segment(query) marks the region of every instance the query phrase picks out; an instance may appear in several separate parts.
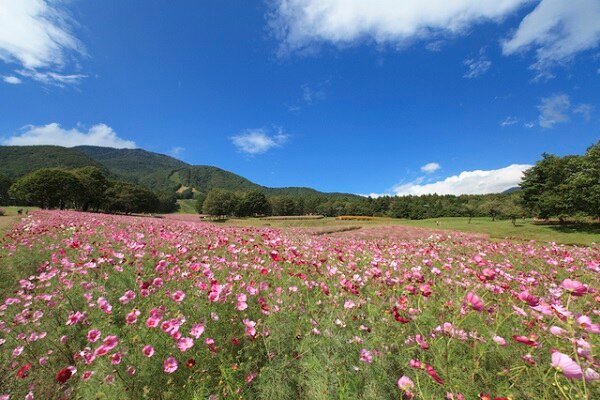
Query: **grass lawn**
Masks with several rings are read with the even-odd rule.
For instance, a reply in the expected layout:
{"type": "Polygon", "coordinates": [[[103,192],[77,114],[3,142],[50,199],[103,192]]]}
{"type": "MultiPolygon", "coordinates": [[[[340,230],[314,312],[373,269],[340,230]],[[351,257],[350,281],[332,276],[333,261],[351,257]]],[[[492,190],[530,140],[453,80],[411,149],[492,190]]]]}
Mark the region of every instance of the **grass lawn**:
{"type": "Polygon", "coordinates": [[[372,221],[343,221],[332,218],[326,218],[315,220],[265,220],[253,218],[241,219],[230,219],[223,223],[227,225],[246,226],[269,226],[281,228],[290,227],[304,227],[309,228],[330,227],[361,226],[365,228],[389,225],[404,225],[427,228],[482,233],[486,234],[495,239],[505,239],[534,240],[542,242],[554,242],[562,244],[583,245],[589,246],[593,243],[600,243],[600,223],[574,224],[535,224],[532,219],[518,220],[516,226],[513,226],[510,220],[499,220],[493,221],[489,218],[474,218],[468,224],[468,218],[460,217],[417,220],[411,220],[388,218],[377,218],[372,221]]]}
{"type": "Polygon", "coordinates": [[[5,215],[0,217],[0,233],[9,228],[16,222],[18,221],[18,211],[19,209],[23,210],[23,215],[26,209],[30,211],[38,209],[34,207],[9,206],[0,206],[0,210],[1,209],[5,211],[5,215]]]}
{"type": "Polygon", "coordinates": [[[197,212],[195,208],[196,201],[192,199],[180,199],[176,201],[179,204],[180,208],[178,212],[178,213],[185,214],[197,214],[197,212]]]}

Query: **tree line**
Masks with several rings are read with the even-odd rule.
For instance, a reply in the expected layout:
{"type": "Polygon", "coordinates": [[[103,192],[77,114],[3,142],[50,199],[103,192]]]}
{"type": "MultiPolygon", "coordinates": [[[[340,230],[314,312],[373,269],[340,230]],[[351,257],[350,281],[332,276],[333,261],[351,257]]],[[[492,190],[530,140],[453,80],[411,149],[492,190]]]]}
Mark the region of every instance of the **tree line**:
{"type": "Polygon", "coordinates": [[[0,176],[0,204],[7,204],[11,202],[16,204],[36,206],[45,209],[73,209],[85,211],[98,211],[128,213],[175,212],[178,207],[175,194],[170,192],[162,192],[156,193],[142,186],[127,182],[109,179],[103,170],[94,165],[70,170],[58,168],[45,168],[37,170],[13,182],[4,176],[0,176]]]}

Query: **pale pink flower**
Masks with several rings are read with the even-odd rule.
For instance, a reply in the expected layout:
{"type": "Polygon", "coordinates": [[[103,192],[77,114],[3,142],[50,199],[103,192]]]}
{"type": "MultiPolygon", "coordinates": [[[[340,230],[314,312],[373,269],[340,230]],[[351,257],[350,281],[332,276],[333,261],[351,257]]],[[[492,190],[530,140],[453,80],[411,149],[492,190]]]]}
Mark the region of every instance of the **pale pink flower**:
{"type": "Polygon", "coordinates": [[[587,286],[582,283],[576,280],[569,279],[567,278],[560,284],[560,288],[561,287],[574,296],[581,296],[587,293],[587,286]]]}
{"type": "Polygon", "coordinates": [[[414,388],[414,383],[409,377],[402,375],[404,376],[400,377],[397,383],[399,389],[403,391],[405,391],[410,390],[414,388]]]}
{"type": "Polygon", "coordinates": [[[562,372],[567,379],[573,379],[578,380],[583,378],[583,372],[580,366],[568,356],[557,351],[551,354],[552,359],[551,366],[562,372]]]}
{"type": "Polygon", "coordinates": [[[183,301],[186,296],[184,292],[182,291],[175,291],[177,292],[173,293],[172,298],[175,302],[180,303],[183,301]]]}
{"type": "Polygon", "coordinates": [[[190,331],[190,335],[196,339],[198,339],[203,333],[205,329],[204,324],[200,323],[193,325],[190,331]]]}
{"type": "Polygon", "coordinates": [[[244,319],[243,322],[245,326],[245,334],[248,336],[254,337],[256,334],[256,330],[255,325],[256,327],[256,322],[248,319],[244,319]]]}
{"type": "Polygon", "coordinates": [[[91,343],[95,343],[101,336],[101,331],[97,329],[93,329],[89,331],[87,335],[87,340],[91,343]]]}
{"type": "Polygon", "coordinates": [[[369,350],[365,349],[361,349],[360,354],[360,361],[370,364],[373,362],[373,358],[372,354],[369,350]]]}
{"type": "Polygon", "coordinates": [[[494,342],[503,347],[507,345],[507,344],[506,340],[503,337],[499,336],[494,336],[493,339],[494,342]]]}
{"type": "Polygon", "coordinates": [[[179,339],[177,344],[178,348],[181,352],[184,352],[188,350],[192,347],[193,347],[194,343],[193,339],[186,337],[179,339]]]}

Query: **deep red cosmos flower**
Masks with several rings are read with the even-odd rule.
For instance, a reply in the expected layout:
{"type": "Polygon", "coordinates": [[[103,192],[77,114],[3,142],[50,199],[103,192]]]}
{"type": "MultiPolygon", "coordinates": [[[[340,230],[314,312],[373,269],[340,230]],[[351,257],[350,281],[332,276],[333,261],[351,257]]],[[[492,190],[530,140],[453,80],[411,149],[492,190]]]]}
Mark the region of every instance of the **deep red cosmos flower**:
{"type": "Polygon", "coordinates": [[[56,376],[56,380],[61,383],[65,383],[72,377],[75,372],[75,368],[70,366],[62,369],[58,372],[56,376]]]}

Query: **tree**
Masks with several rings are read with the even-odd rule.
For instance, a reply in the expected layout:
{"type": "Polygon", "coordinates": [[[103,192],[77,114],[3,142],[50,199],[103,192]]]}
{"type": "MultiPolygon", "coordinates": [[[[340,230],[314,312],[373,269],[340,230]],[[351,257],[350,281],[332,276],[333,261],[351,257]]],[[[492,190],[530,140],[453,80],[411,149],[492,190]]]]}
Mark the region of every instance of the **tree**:
{"type": "Polygon", "coordinates": [[[116,212],[122,212],[127,214],[145,212],[143,213],[154,212],[158,209],[159,200],[153,192],[141,186],[125,182],[112,182],[111,186],[106,190],[107,206],[107,211],[116,212]]]}
{"type": "Polygon", "coordinates": [[[9,194],[8,194],[10,186],[12,185],[12,181],[4,175],[0,174],[0,204],[8,204],[9,198],[9,194]]]}
{"type": "Polygon", "coordinates": [[[89,209],[97,210],[104,207],[106,199],[105,198],[105,193],[110,184],[104,173],[100,168],[92,166],[74,169],[73,172],[80,182],[84,190],[80,194],[79,203],[80,201],[80,207],[83,211],[87,211],[89,209]]]}
{"type": "Polygon", "coordinates": [[[263,192],[259,190],[253,190],[244,193],[241,197],[239,201],[238,208],[238,215],[243,216],[268,215],[271,211],[271,206],[263,192]]]}
{"type": "Polygon", "coordinates": [[[71,172],[65,170],[53,168],[47,168],[38,170],[23,177],[16,181],[11,187],[9,191],[10,195],[18,200],[44,208],[57,208],[74,207],[84,191],[84,187],[76,176],[71,172]]]}
{"type": "Polygon", "coordinates": [[[196,211],[200,214],[202,214],[203,210],[203,204],[206,199],[207,195],[205,193],[201,192],[197,192],[194,197],[195,199],[195,207],[196,211]]]}
{"type": "Polygon", "coordinates": [[[541,218],[559,217],[561,221],[566,217],[574,214],[577,210],[577,197],[574,192],[572,179],[576,176],[581,168],[582,160],[581,156],[571,156],[559,157],[547,154],[543,154],[542,160],[538,161],[535,166],[525,172],[521,184],[524,206],[541,218]]]}
{"type": "Polygon", "coordinates": [[[600,141],[586,150],[585,154],[581,160],[580,168],[573,176],[569,183],[573,201],[577,210],[585,213],[596,218],[600,221],[600,141]]]}
{"type": "Polygon", "coordinates": [[[207,195],[202,208],[204,213],[215,216],[234,216],[238,208],[238,196],[233,192],[222,189],[213,189],[207,195]]]}
{"type": "Polygon", "coordinates": [[[275,196],[270,199],[270,203],[272,208],[273,215],[280,216],[285,216],[294,215],[296,206],[294,201],[292,198],[285,196],[275,196]]]}

